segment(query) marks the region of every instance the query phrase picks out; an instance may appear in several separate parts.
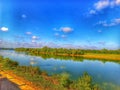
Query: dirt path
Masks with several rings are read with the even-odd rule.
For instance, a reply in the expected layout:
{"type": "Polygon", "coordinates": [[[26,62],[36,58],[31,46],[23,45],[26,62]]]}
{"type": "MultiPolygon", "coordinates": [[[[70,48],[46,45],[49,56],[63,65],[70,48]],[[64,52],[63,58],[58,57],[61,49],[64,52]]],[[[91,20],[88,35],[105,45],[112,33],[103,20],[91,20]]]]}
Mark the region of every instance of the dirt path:
{"type": "Polygon", "coordinates": [[[0,90],[20,90],[20,88],[18,87],[19,86],[14,83],[8,80],[8,79],[1,76],[0,77],[0,90]]]}
{"type": "MultiPolygon", "coordinates": [[[[23,79],[23,78],[16,75],[9,71],[6,71],[0,70],[0,74],[1,76],[0,77],[2,77],[6,78],[10,81],[16,84],[17,86],[18,84],[18,87],[22,90],[38,90],[38,89],[34,89],[36,88],[32,85],[32,83],[23,79]]],[[[43,90],[41,89],[39,89],[39,90],[43,90]]]]}

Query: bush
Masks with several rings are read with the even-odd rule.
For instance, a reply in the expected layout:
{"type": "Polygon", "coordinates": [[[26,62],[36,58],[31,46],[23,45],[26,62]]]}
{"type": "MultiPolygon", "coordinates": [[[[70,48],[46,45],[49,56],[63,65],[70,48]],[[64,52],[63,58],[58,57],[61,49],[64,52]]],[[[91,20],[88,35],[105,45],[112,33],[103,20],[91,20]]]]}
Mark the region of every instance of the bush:
{"type": "Polygon", "coordinates": [[[67,73],[63,73],[58,76],[58,77],[60,85],[61,85],[66,88],[70,88],[69,87],[71,83],[71,80],[69,79],[70,77],[71,76],[67,73]]]}
{"type": "Polygon", "coordinates": [[[25,73],[30,73],[32,75],[40,75],[41,73],[41,72],[40,68],[35,66],[36,67],[30,66],[20,66],[16,69],[18,70],[25,73]]]}
{"type": "Polygon", "coordinates": [[[13,61],[8,58],[5,58],[4,60],[5,66],[11,67],[11,68],[19,66],[19,63],[17,61],[13,61]]]}
{"type": "Polygon", "coordinates": [[[3,56],[0,56],[0,61],[4,60],[3,59],[3,56]]]}
{"type": "Polygon", "coordinates": [[[89,74],[85,72],[79,79],[73,82],[70,86],[71,89],[78,90],[100,90],[98,86],[97,85],[93,85],[92,83],[92,79],[90,75],[89,74]]]}

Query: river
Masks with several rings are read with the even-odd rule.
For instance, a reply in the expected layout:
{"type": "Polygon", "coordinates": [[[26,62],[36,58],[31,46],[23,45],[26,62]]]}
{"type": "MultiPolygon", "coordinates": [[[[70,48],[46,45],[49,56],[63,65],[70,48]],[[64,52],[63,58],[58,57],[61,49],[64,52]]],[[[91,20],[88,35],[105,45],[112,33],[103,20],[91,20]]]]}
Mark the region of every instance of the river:
{"type": "MultiPolygon", "coordinates": [[[[0,50],[0,55],[7,57],[13,60],[18,61],[20,65],[24,65],[28,66],[29,65],[36,66],[40,67],[41,70],[45,71],[50,75],[55,74],[59,74],[65,72],[69,73],[71,79],[76,79],[81,76],[84,72],[88,72],[93,78],[93,81],[107,87],[113,88],[117,87],[118,88],[113,90],[120,90],[120,72],[120,63],[107,61],[105,62],[101,60],[94,60],[84,59],[81,61],[76,61],[71,59],[67,60],[62,59],[53,59],[55,58],[44,59],[41,57],[28,55],[24,53],[18,53],[13,50],[0,50]]],[[[106,90],[108,89],[103,89],[106,90]]]]}

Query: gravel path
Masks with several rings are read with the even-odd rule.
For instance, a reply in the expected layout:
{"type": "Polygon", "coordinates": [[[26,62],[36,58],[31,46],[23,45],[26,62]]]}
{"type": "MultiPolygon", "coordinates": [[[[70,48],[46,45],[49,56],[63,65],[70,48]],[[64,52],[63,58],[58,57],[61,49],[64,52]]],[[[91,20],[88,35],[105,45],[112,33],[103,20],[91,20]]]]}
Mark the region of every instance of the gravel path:
{"type": "Polygon", "coordinates": [[[25,80],[21,78],[23,77],[16,76],[15,74],[14,74],[8,71],[2,71],[4,70],[1,71],[0,69],[0,90],[40,90],[42,89],[37,89],[34,87],[31,86],[33,85],[28,83],[31,83],[25,80]]]}
{"type": "Polygon", "coordinates": [[[5,78],[0,75],[0,90],[20,90],[20,88],[18,87],[19,86],[14,83],[10,81],[6,78],[5,78]]]}

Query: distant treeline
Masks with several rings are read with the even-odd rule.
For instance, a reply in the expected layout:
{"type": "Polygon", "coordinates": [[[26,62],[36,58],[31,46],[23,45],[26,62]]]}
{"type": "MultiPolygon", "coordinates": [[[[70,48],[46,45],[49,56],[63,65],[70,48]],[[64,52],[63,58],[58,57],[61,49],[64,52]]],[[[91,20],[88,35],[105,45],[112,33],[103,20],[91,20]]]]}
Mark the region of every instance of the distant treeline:
{"type": "Polygon", "coordinates": [[[0,48],[0,50],[14,50],[14,48],[0,48]]]}
{"type": "Polygon", "coordinates": [[[54,48],[45,47],[41,48],[16,48],[15,51],[24,52],[26,52],[32,55],[36,55],[45,54],[50,54],[53,55],[51,54],[56,55],[69,56],[81,55],[85,55],[84,54],[83,50],[73,49],[57,48],[54,48]]]}
{"type": "Polygon", "coordinates": [[[112,50],[104,49],[98,50],[84,49],[73,49],[59,48],[51,48],[44,46],[46,47],[40,48],[16,48],[15,51],[24,52],[26,52],[32,55],[48,54],[58,55],[71,56],[76,56],[83,55],[87,53],[91,53],[102,54],[120,54],[120,49],[116,50],[112,50]]]}

